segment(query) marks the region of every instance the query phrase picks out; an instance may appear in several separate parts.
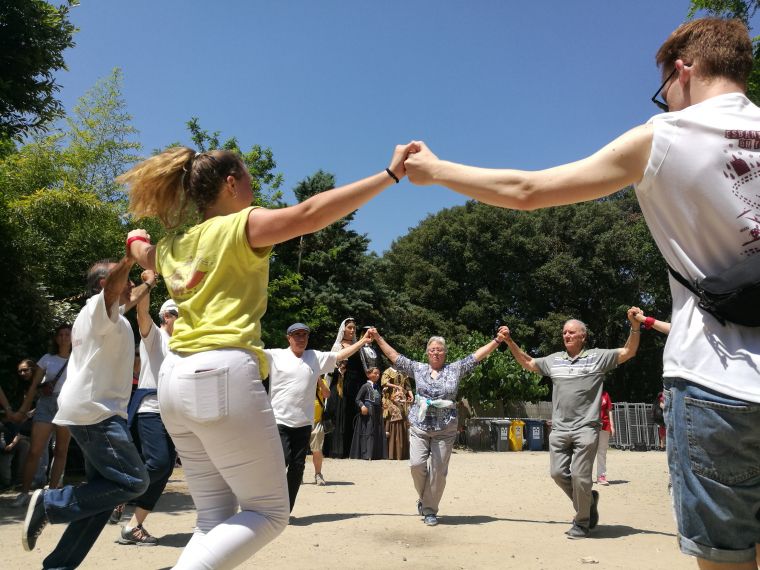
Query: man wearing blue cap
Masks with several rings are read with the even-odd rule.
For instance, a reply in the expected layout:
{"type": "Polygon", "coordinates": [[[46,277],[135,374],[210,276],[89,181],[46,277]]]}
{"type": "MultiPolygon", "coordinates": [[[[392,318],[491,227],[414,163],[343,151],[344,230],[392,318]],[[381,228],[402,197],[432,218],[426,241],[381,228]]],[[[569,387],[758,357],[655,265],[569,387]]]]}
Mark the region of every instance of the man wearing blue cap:
{"type": "Polygon", "coordinates": [[[288,349],[268,349],[264,350],[269,366],[270,399],[281,439],[287,470],[287,478],[291,512],[302,480],[314,416],[314,396],[319,376],[334,370],[337,361],[346,359],[372,340],[367,334],[358,342],[338,352],[324,352],[307,349],[310,328],[302,323],[294,323],[287,328],[286,334],[289,345],[288,349]]]}

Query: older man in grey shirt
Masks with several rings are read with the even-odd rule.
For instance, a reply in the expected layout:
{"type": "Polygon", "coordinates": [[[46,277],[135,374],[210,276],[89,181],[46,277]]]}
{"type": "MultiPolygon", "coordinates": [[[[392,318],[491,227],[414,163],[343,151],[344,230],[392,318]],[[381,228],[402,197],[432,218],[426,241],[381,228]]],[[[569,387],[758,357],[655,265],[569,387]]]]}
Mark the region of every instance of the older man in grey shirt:
{"type": "Polygon", "coordinates": [[[524,369],[551,377],[553,385],[552,404],[552,431],[550,437],[550,471],[553,479],[572,501],[576,513],[571,527],[566,533],[570,539],[586,538],[598,522],[598,493],[592,490],[592,471],[597,449],[600,424],[600,407],[605,373],[636,355],[638,349],[640,324],[630,308],[627,315],[631,328],[625,347],[615,349],[586,349],[587,330],[583,322],[573,319],[564,324],[562,334],[566,350],[541,358],[533,358],[520,349],[508,332],[506,343],[515,358],[524,369]]]}

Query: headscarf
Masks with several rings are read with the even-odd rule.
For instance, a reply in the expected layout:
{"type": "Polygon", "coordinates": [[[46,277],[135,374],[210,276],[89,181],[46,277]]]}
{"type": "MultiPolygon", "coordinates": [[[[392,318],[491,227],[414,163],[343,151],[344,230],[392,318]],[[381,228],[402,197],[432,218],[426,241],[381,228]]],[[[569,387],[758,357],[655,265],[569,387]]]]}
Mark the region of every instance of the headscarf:
{"type": "MultiPolygon", "coordinates": [[[[341,322],[335,342],[332,347],[330,352],[338,352],[343,349],[342,342],[344,337],[346,325],[348,321],[356,322],[353,317],[348,317],[341,322]]],[[[356,341],[356,333],[355,337],[354,341],[356,341]]]]}

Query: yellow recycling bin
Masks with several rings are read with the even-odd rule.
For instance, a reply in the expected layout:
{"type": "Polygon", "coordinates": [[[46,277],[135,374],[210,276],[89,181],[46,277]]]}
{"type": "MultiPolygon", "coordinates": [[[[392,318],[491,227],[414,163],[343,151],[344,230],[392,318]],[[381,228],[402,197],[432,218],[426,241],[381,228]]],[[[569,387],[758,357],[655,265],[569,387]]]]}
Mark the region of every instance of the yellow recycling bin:
{"type": "Polygon", "coordinates": [[[524,428],[525,422],[518,419],[513,419],[509,428],[509,451],[522,451],[524,443],[524,428]]]}

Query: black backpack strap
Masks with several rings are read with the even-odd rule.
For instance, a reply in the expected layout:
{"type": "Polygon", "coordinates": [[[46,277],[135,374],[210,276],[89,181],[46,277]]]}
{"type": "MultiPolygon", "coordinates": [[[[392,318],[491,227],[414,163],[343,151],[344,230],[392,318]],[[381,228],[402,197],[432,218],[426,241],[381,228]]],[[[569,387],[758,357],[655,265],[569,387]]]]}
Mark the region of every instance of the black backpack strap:
{"type": "Polygon", "coordinates": [[[692,284],[685,278],[668,264],[666,264],[671,275],[682,285],[694,294],[698,299],[698,306],[705,311],[709,313],[725,327],[726,319],[718,313],[712,303],[704,297],[697,284],[692,284]]]}
{"type": "Polygon", "coordinates": [[[689,290],[698,297],[700,297],[700,294],[696,287],[692,284],[678,272],[666,263],[667,266],[670,273],[678,282],[689,290]]]}

